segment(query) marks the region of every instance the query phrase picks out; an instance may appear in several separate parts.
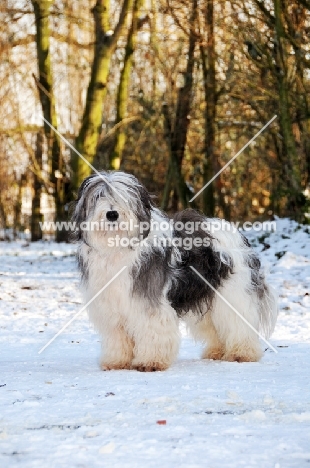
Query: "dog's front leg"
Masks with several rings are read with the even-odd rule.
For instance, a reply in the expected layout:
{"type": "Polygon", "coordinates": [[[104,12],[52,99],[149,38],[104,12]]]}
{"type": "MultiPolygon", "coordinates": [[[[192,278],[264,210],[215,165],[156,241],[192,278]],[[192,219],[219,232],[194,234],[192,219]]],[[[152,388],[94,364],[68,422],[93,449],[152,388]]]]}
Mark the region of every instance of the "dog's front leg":
{"type": "Polygon", "coordinates": [[[134,357],[132,363],[132,369],[146,372],[166,370],[173,362],[176,358],[178,353],[180,340],[178,322],[175,312],[172,308],[167,307],[167,309],[151,313],[143,312],[143,316],[136,325],[133,331],[134,343],[134,357]]]}
{"type": "Polygon", "coordinates": [[[126,333],[122,326],[118,326],[114,328],[105,327],[104,331],[101,331],[102,339],[102,353],[100,361],[101,370],[124,369],[130,369],[133,356],[133,342],[131,339],[126,333]]]}

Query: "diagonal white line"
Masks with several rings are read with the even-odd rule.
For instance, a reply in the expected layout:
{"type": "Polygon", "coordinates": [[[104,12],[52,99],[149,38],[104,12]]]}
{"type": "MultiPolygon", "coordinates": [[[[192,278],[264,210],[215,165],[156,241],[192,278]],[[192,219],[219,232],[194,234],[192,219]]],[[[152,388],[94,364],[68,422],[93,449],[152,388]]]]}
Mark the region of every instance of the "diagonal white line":
{"type": "Polygon", "coordinates": [[[212,285],[192,266],[190,264],[190,268],[208,285],[225,303],[243,320],[260,338],[276,353],[278,353],[278,351],[260,334],[243,316],[239,313],[237,309],[232,306],[212,285]]]}
{"type": "Polygon", "coordinates": [[[54,336],[43,348],[42,347],[38,353],[39,354],[40,354],[58,337],[84,310],[105,290],[127,267],[128,266],[124,266],[118,273],[101,288],[92,298],[92,299],[79,310],[54,336]]]}
{"type": "Polygon", "coordinates": [[[42,116],[43,121],[65,142],[70,148],[98,175],[99,175],[106,184],[113,190],[117,193],[119,197],[123,199],[126,203],[128,202],[108,181],[90,162],[78,151],[76,149],[61,133],[42,116]]]}
{"type": "Polygon", "coordinates": [[[273,115],[275,116],[263,127],[261,129],[250,141],[239,150],[237,154],[233,157],[222,167],[220,171],[209,180],[207,184],[206,184],[199,190],[195,196],[190,199],[189,202],[191,202],[203,192],[218,176],[220,174],[250,145],[277,117],[277,115],[273,115]]]}

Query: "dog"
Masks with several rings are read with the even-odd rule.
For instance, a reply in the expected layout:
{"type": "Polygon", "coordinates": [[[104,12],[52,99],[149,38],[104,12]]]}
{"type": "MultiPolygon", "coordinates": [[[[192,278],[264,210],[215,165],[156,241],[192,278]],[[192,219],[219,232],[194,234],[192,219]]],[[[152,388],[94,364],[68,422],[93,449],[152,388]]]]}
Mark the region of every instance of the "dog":
{"type": "Polygon", "coordinates": [[[177,357],[180,344],[179,321],[183,320],[194,338],[206,344],[202,358],[207,359],[244,362],[257,361],[263,356],[257,332],[269,337],[274,329],[277,316],[277,299],[274,290],[266,283],[260,261],[244,236],[227,222],[224,229],[214,229],[220,220],[207,218],[199,212],[189,209],[178,213],[171,219],[156,207],[152,197],[141,183],[132,175],[119,171],[113,171],[90,175],[84,180],[79,189],[72,216],[75,227],[73,236],[78,245],[77,257],[84,299],[88,306],[90,320],[102,338],[102,354],[100,363],[102,370],[121,369],[134,369],[140,371],[162,371],[170,367],[177,357]]]}

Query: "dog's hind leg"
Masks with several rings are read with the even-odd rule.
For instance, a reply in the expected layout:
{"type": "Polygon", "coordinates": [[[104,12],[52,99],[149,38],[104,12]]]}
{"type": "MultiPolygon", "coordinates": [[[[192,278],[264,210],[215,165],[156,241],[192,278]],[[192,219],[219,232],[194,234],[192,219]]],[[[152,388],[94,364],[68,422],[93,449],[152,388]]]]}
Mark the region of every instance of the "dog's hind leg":
{"type": "Polygon", "coordinates": [[[213,324],[210,312],[207,312],[202,318],[192,315],[185,316],[185,321],[188,328],[191,334],[195,340],[205,342],[206,346],[202,354],[202,358],[205,359],[221,360],[225,353],[225,348],[223,342],[220,341],[219,336],[213,324]]]}
{"type": "Polygon", "coordinates": [[[225,283],[225,288],[221,288],[220,292],[222,297],[216,296],[212,310],[212,320],[220,341],[225,345],[225,353],[222,358],[222,360],[243,362],[258,361],[262,355],[262,351],[259,340],[259,336],[254,330],[259,331],[259,324],[260,320],[259,311],[259,305],[256,297],[248,293],[245,287],[239,283],[237,288],[235,282],[231,280],[225,283]],[[229,306],[222,298],[223,296],[231,306],[229,306]],[[235,310],[230,307],[233,306],[235,310]]]}
{"type": "Polygon", "coordinates": [[[106,328],[102,336],[102,355],[100,361],[101,370],[124,369],[130,369],[133,356],[133,347],[134,345],[131,339],[126,333],[122,326],[120,326],[113,328],[106,328]]]}
{"type": "Polygon", "coordinates": [[[178,322],[176,315],[173,309],[167,306],[167,310],[158,311],[151,313],[147,311],[143,312],[143,316],[135,325],[133,332],[134,342],[134,358],[132,362],[132,368],[141,371],[161,371],[167,369],[173,362],[176,358],[178,353],[180,340],[178,322]]]}

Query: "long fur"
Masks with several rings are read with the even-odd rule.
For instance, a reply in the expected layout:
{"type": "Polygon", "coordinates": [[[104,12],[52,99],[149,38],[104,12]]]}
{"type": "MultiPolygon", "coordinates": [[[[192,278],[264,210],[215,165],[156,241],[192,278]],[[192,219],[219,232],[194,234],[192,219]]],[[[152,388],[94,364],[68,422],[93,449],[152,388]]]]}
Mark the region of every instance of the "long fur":
{"type": "Polygon", "coordinates": [[[72,218],[76,225],[73,239],[79,243],[77,258],[82,280],[82,286],[85,302],[90,301],[95,294],[125,266],[127,267],[88,307],[90,319],[102,337],[101,369],[136,369],[142,371],[166,370],[177,357],[179,346],[179,319],[184,320],[195,338],[207,343],[202,358],[221,359],[231,361],[258,361],[262,354],[258,336],[221,298],[214,289],[222,296],[258,331],[269,337],[275,326],[277,315],[277,302],[275,293],[267,284],[258,258],[242,234],[229,229],[219,231],[212,228],[219,220],[209,219],[194,210],[186,210],[175,215],[171,225],[167,216],[155,207],[151,197],[145,188],[134,176],[116,171],[88,177],[81,185],[72,218]],[[104,227],[98,230],[82,230],[81,225],[91,222],[104,222],[104,227]],[[200,245],[186,248],[183,242],[187,239],[200,239],[200,245]],[[177,225],[186,226],[186,222],[197,226],[189,235],[186,229],[176,229],[177,225]],[[191,265],[208,281],[212,288],[196,275],[191,265]],[[122,223],[132,224],[130,229],[120,229],[122,223]],[[124,240],[124,244],[113,244],[117,235],[119,240],[124,240]],[[129,246],[125,241],[138,239],[140,240],[129,246]],[[204,222],[208,223],[209,229],[201,228],[204,222]],[[165,229],[158,227],[163,222],[165,229]]]}

